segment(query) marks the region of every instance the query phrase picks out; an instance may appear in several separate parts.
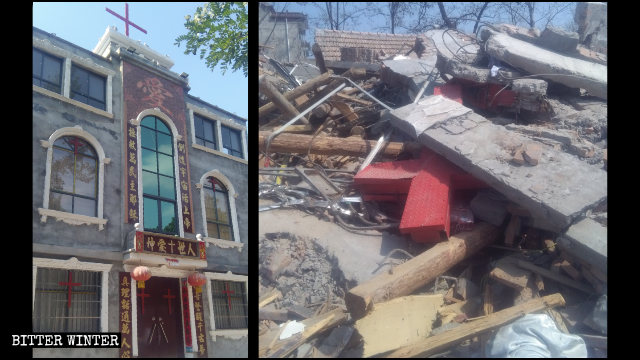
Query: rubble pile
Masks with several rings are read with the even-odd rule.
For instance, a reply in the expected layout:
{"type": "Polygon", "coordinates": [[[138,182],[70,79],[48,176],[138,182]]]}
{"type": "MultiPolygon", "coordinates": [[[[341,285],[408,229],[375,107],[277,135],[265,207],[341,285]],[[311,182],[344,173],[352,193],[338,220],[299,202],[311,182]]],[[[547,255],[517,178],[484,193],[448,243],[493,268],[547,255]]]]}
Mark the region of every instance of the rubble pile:
{"type": "Polygon", "coordinates": [[[606,357],[607,237],[607,98],[606,31],[596,15],[606,13],[597,2],[579,6],[576,20],[598,22],[598,27],[579,23],[582,34],[549,27],[538,32],[503,24],[485,25],[476,36],[438,28],[416,36],[319,30],[314,48],[318,74],[303,81],[292,75],[294,66],[260,58],[259,158],[261,228],[280,229],[260,236],[260,357],[465,357],[538,355],[543,356],[606,357]]]}

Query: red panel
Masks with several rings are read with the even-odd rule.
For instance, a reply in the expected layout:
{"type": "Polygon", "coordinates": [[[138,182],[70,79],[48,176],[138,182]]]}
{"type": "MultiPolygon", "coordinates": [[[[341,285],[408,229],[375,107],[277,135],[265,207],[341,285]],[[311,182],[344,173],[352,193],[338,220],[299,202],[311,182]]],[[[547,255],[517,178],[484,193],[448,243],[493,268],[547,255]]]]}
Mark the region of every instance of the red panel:
{"type": "Polygon", "coordinates": [[[445,97],[455,101],[461,104],[463,103],[462,98],[462,87],[458,84],[449,83],[442,86],[438,86],[434,87],[434,95],[441,95],[445,97]]]}

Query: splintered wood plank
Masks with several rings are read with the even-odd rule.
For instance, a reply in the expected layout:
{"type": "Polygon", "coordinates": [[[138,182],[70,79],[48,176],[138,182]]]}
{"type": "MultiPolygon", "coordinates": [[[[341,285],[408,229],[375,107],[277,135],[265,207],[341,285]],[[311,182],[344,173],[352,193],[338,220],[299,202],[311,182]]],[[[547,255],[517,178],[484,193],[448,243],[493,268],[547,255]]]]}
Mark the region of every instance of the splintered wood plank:
{"type": "Polygon", "coordinates": [[[501,327],[525,314],[546,309],[565,305],[565,301],[561,294],[557,293],[540,298],[533,299],[525,303],[502,310],[470,322],[465,323],[450,330],[430,337],[417,343],[400,348],[390,353],[387,357],[391,358],[404,357],[426,357],[443,351],[455,344],[483,333],[501,327]]]}
{"type": "Polygon", "coordinates": [[[446,241],[438,243],[428,250],[408,261],[395,267],[393,273],[384,272],[361,284],[349,290],[345,297],[345,302],[349,311],[354,319],[359,319],[366,315],[374,303],[384,302],[394,298],[411,294],[416,290],[434,280],[461,261],[494,241],[498,234],[498,228],[489,224],[480,222],[475,225],[472,231],[460,233],[451,237],[446,241]]]}
{"type": "Polygon", "coordinates": [[[530,276],[531,276],[531,272],[520,268],[515,264],[512,258],[507,257],[498,261],[495,268],[489,273],[490,277],[508,286],[517,290],[521,290],[526,287],[530,276]]]}
{"type": "Polygon", "coordinates": [[[274,329],[259,337],[259,346],[258,353],[259,357],[285,357],[292,353],[297,348],[318,334],[339,325],[346,320],[347,316],[342,309],[337,309],[313,318],[302,321],[306,328],[300,333],[293,335],[286,339],[280,340],[279,338],[282,328],[274,329]]]}
{"type": "Polygon", "coordinates": [[[363,340],[363,357],[367,357],[398,348],[415,342],[428,336],[432,329],[432,324],[436,320],[438,309],[445,303],[441,294],[436,295],[418,295],[402,297],[381,303],[377,303],[369,314],[355,323],[356,330],[363,340]]]}
{"type": "Polygon", "coordinates": [[[259,308],[261,308],[265,306],[271,302],[277,299],[282,298],[282,294],[279,290],[274,288],[272,290],[260,297],[259,302],[259,308]]]}
{"type": "Polygon", "coordinates": [[[558,274],[525,261],[519,260],[517,261],[518,266],[528,270],[530,270],[543,276],[544,277],[551,279],[557,282],[574,288],[582,291],[589,294],[593,294],[594,290],[582,283],[580,283],[569,278],[558,274]]]}

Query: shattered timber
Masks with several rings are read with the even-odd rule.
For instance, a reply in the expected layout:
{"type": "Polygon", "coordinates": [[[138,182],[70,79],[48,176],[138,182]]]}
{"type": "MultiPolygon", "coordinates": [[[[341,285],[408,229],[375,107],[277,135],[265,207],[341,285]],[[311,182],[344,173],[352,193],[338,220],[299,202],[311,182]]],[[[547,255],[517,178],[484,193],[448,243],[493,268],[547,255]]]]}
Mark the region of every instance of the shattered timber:
{"type": "MultiPolygon", "coordinates": [[[[607,102],[606,3],[580,3],[576,11],[579,34],[548,27],[541,32],[504,24],[484,25],[475,36],[440,28],[412,36],[317,29],[313,49],[315,64],[291,60],[289,44],[284,60],[262,44],[259,62],[259,237],[259,357],[474,357],[497,356],[508,332],[517,333],[518,321],[538,322],[554,335],[536,339],[547,356],[607,357],[607,102]],[[569,339],[572,349],[559,349],[552,337],[569,339]],[[542,320],[524,314],[545,314],[542,320]]],[[[303,18],[301,13],[272,13],[272,17],[286,17],[293,24],[303,18]]]]}

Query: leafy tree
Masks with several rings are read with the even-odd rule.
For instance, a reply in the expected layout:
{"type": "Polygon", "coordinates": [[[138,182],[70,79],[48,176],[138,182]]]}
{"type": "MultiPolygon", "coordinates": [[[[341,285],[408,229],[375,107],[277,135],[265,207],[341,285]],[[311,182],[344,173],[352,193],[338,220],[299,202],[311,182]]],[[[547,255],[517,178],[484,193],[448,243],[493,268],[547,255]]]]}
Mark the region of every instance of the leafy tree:
{"type": "Polygon", "coordinates": [[[176,38],[175,45],[180,46],[181,42],[186,42],[185,54],[195,54],[199,51],[201,60],[206,57],[206,66],[212,70],[219,65],[224,75],[229,66],[234,72],[241,68],[246,78],[248,73],[248,2],[229,2],[223,3],[211,2],[205,4],[204,7],[198,7],[193,17],[186,15],[185,27],[189,32],[176,38]]]}

